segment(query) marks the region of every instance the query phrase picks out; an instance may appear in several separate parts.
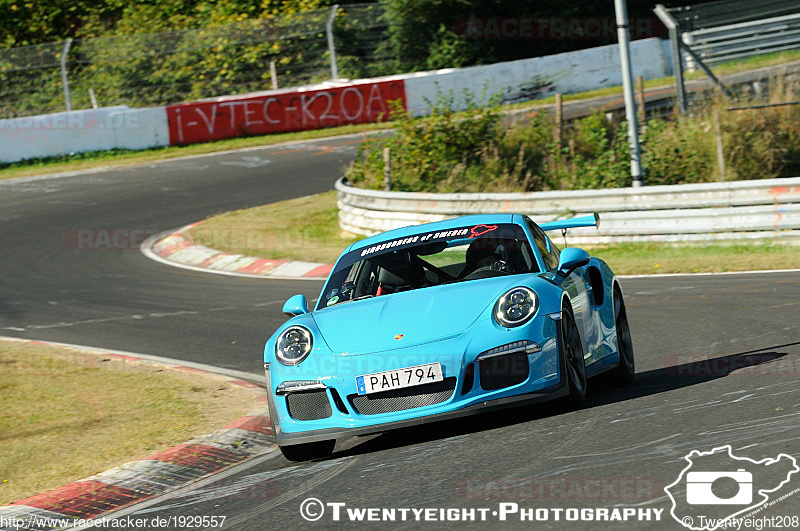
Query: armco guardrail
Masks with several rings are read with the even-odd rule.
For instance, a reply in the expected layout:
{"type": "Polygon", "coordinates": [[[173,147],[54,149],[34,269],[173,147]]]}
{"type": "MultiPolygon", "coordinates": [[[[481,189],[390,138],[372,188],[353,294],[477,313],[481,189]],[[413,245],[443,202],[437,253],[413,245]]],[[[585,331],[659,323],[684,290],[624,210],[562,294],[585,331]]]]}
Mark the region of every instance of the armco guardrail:
{"type": "Polygon", "coordinates": [[[386,192],[354,188],[339,180],[336,184],[340,223],[343,229],[360,235],[369,235],[399,227],[439,220],[465,214],[500,212],[516,212],[530,215],[535,221],[544,222],[598,211],[601,220],[599,229],[570,229],[570,241],[574,243],[599,243],[637,241],[699,241],[733,239],[790,239],[800,237],[800,177],[795,178],[600,190],[558,191],[508,194],[485,193],[475,194],[449,194],[386,192]]]}

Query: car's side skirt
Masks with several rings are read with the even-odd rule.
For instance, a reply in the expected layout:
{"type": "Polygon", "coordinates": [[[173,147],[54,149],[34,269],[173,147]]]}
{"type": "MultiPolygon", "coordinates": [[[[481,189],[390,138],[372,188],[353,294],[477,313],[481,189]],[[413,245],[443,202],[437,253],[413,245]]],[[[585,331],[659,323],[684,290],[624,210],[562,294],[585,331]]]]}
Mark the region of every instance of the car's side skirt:
{"type": "Polygon", "coordinates": [[[593,378],[601,374],[609,371],[618,367],[619,365],[619,360],[618,356],[614,361],[607,361],[608,356],[600,360],[591,365],[586,367],[587,378],[593,378]]]}

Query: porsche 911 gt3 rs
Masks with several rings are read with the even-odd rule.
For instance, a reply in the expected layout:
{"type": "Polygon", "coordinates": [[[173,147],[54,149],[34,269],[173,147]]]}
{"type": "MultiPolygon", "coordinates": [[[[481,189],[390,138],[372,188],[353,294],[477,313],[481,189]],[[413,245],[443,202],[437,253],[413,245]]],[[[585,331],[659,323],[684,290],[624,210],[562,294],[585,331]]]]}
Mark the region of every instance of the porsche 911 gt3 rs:
{"type": "Polygon", "coordinates": [[[607,263],[576,247],[559,250],[544,232],[598,224],[596,215],[538,225],[520,213],[469,216],[394,230],[351,244],[336,262],[312,311],[303,295],[292,296],[282,310],[291,317],[265,344],[264,357],[269,405],[277,442],[288,460],[303,460],[332,453],[336,439],[487,411],[492,409],[562,397],[579,406],[586,400],[588,378],[609,370],[620,383],[631,382],[635,372],[633,351],[621,286],[607,263]]]}

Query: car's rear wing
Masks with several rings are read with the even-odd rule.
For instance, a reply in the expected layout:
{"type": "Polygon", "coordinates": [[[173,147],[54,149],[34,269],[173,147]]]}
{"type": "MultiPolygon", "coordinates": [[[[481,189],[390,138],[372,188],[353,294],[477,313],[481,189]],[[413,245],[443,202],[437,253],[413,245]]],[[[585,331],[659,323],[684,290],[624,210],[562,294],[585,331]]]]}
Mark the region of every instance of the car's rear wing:
{"type": "Polygon", "coordinates": [[[598,213],[592,213],[594,214],[574,218],[543,223],[539,225],[541,229],[545,231],[562,230],[581,227],[599,227],[600,220],[598,213]]]}

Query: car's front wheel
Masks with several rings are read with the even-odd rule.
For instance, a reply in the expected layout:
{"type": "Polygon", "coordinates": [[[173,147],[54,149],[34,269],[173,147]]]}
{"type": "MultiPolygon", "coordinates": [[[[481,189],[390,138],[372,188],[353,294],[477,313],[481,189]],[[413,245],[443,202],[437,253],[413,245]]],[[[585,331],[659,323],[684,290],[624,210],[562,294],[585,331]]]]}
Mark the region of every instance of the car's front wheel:
{"type": "Polygon", "coordinates": [[[565,368],[569,390],[569,402],[576,407],[581,407],[585,404],[587,397],[587,379],[583,349],[577,327],[571,310],[568,306],[562,313],[561,326],[561,343],[560,347],[561,355],[564,361],[565,368]]]}
{"type": "Polygon", "coordinates": [[[317,442],[293,445],[279,447],[284,457],[288,460],[296,462],[310,460],[329,456],[333,451],[335,444],[335,440],[326,440],[317,442]]]}

